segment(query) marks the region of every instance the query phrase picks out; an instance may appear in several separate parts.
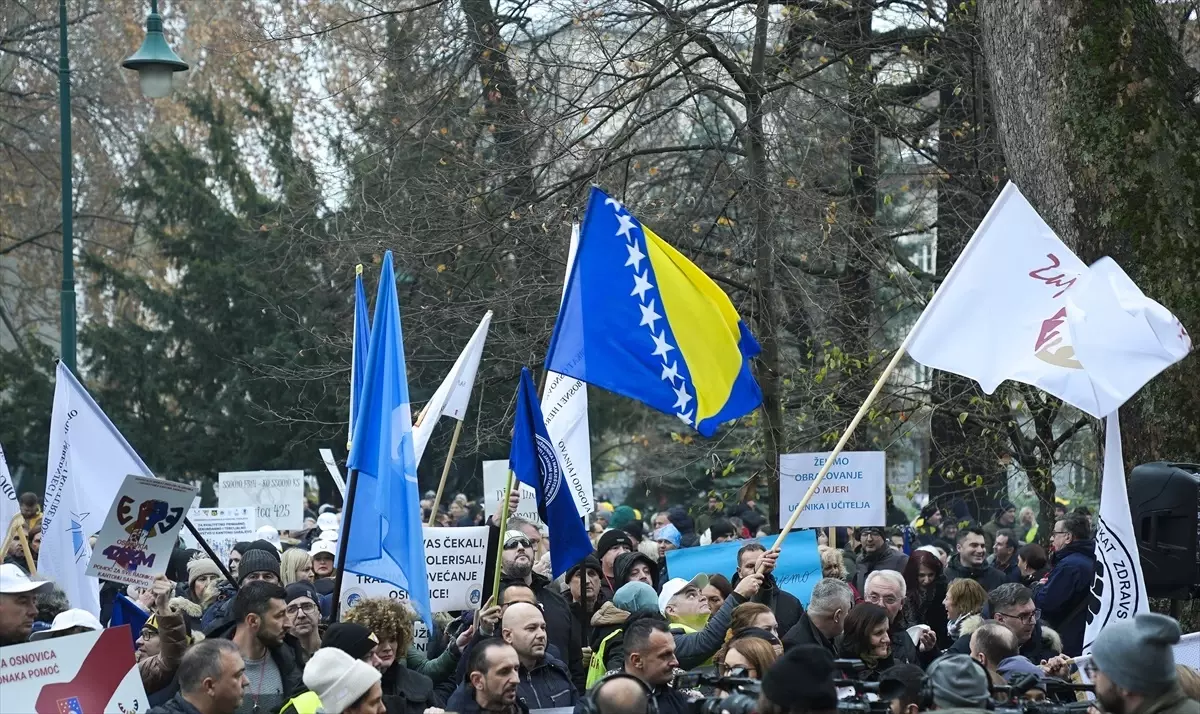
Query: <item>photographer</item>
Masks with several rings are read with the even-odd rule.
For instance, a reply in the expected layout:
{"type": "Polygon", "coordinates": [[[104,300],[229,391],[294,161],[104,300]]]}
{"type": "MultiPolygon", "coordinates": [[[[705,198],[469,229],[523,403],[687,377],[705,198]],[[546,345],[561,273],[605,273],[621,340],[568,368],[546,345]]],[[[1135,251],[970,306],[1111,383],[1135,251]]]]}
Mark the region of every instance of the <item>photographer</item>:
{"type": "Polygon", "coordinates": [[[833,659],[825,649],[817,645],[798,645],[791,648],[767,672],[762,682],[762,690],[758,704],[758,714],[835,714],[837,709],[837,694],[834,682],[835,672],[833,659]]]}

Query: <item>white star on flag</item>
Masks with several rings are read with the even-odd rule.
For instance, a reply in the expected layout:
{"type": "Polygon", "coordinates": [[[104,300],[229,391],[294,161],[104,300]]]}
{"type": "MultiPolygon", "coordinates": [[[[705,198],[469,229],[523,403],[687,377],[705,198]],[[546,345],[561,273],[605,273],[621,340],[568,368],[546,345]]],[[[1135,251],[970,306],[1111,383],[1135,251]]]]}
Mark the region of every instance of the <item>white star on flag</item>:
{"type": "Polygon", "coordinates": [[[678,418],[686,424],[690,426],[693,424],[691,412],[677,414],[678,418]]]}
{"type": "Polygon", "coordinates": [[[605,200],[605,205],[612,205],[617,213],[618,212],[624,210],[624,206],[620,201],[616,199],[608,196],[605,200]]]}
{"type": "Polygon", "coordinates": [[[639,305],[642,315],[639,326],[650,326],[653,331],[654,323],[663,317],[654,311],[655,300],[651,299],[648,305],[642,304],[639,305]]]}
{"type": "Polygon", "coordinates": [[[640,274],[635,273],[635,286],[630,295],[636,295],[643,301],[645,292],[653,288],[653,285],[647,279],[648,272],[644,272],[640,274]]]}
{"type": "Polygon", "coordinates": [[[652,338],[654,341],[656,346],[655,350],[652,354],[652,356],[660,356],[665,358],[667,352],[676,349],[666,341],[665,332],[660,335],[652,333],[652,338]]]}
{"type": "Polygon", "coordinates": [[[686,409],[687,405],[692,399],[691,395],[687,392],[685,384],[682,384],[674,390],[677,397],[677,400],[673,408],[686,409]]]}
{"type": "Polygon", "coordinates": [[[664,363],[660,379],[669,380],[673,388],[676,379],[680,378],[677,362],[672,362],[669,367],[664,363]]]}
{"type": "Polygon", "coordinates": [[[627,267],[632,265],[636,270],[640,270],[640,261],[646,257],[640,250],[639,246],[635,243],[627,243],[627,249],[629,256],[625,264],[626,268],[627,267]]]}
{"type": "Polygon", "coordinates": [[[628,240],[631,238],[630,231],[636,227],[631,216],[618,214],[617,217],[620,224],[619,230],[617,231],[616,235],[623,236],[628,240]]]}

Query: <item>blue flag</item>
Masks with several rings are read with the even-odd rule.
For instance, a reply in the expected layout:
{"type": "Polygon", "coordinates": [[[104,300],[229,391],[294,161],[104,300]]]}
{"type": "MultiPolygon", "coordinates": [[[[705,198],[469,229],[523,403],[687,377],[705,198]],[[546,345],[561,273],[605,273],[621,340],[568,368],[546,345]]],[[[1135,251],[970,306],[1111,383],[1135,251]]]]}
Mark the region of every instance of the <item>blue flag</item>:
{"type": "Polygon", "coordinates": [[[113,628],[123,625],[129,625],[134,647],[150,615],[122,593],[116,593],[111,613],[109,627],[113,628]]]}
{"type": "Polygon", "coordinates": [[[347,447],[349,449],[352,444],[361,391],[364,380],[370,340],[370,324],[362,276],[362,264],[356,266],[355,295],[355,310],[353,328],[351,384],[347,447]]]}
{"type": "Polygon", "coordinates": [[[539,517],[547,525],[550,541],[550,554],[553,578],[557,578],[590,554],[593,548],[571,495],[566,487],[556,451],[548,436],[540,404],[528,369],[523,367],[518,390],[515,421],[509,459],[509,465],[519,482],[529,485],[536,491],[539,517]]]}
{"type": "Polygon", "coordinates": [[[580,235],[578,249],[546,359],[546,368],[642,402],[655,409],[676,416],[708,438],[720,423],[743,416],[758,407],[763,398],[751,371],[750,359],[761,350],[723,291],[694,264],[633,217],[621,203],[593,187],[580,235]]]}
{"type": "Polygon", "coordinates": [[[415,460],[413,451],[412,426],[401,326],[391,251],[384,255],[360,403],[347,468],[357,470],[352,518],[349,528],[345,570],[388,582],[403,590],[432,632],[432,625],[415,460]]]}

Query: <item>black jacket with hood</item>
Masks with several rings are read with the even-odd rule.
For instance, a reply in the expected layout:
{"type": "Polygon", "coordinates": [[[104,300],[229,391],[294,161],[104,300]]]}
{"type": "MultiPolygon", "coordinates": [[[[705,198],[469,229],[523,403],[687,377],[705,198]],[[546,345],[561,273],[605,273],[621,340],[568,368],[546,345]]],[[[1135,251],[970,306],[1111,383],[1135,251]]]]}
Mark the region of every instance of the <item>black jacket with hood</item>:
{"type": "Polygon", "coordinates": [[[613,583],[614,591],[629,582],[629,575],[634,565],[640,562],[648,566],[651,574],[652,586],[657,593],[661,590],[660,571],[659,564],[654,560],[640,551],[634,551],[619,555],[613,563],[613,583]]]}

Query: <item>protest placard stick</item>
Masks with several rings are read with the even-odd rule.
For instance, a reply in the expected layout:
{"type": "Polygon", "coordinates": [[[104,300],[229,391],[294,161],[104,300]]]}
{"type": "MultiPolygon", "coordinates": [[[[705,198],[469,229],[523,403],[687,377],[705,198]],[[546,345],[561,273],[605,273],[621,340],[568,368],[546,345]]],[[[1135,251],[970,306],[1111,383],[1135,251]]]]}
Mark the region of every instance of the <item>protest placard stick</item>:
{"type": "Polygon", "coordinates": [[[343,579],[345,571],[345,563],[351,531],[351,524],[354,508],[358,475],[358,469],[350,469],[348,474],[347,493],[344,502],[345,506],[342,519],[338,547],[337,567],[331,607],[330,622],[338,622],[343,579]]]}
{"type": "Polygon", "coordinates": [[[446,482],[456,448],[463,426],[463,420],[456,420],[456,424],[448,452],[445,461],[438,487],[431,508],[431,512],[428,525],[433,528],[435,523],[446,482]]]}
{"type": "Polygon", "coordinates": [[[498,602],[498,598],[503,559],[505,531],[509,515],[509,502],[513,488],[514,472],[510,469],[508,473],[508,478],[501,509],[501,517],[498,526],[500,530],[500,539],[495,562],[492,596],[493,600],[498,602]]]}
{"type": "Polygon", "coordinates": [[[830,547],[836,550],[837,546],[836,531],[836,527],[828,527],[828,539],[830,547]]]}
{"type": "Polygon", "coordinates": [[[32,578],[37,576],[35,563],[24,528],[26,519],[19,512],[11,520],[0,552],[5,558],[13,539],[20,540],[28,572],[32,578]]]}
{"type": "Polygon", "coordinates": [[[7,557],[7,553],[12,541],[15,537],[16,528],[23,528],[24,522],[23,516],[17,512],[10,521],[6,530],[2,548],[0,548],[0,558],[7,557]]]}
{"type": "Polygon", "coordinates": [[[216,565],[219,570],[229,583],[237,590],[239,587],[237,582],[228,569],[225,563],[219,558],[211,547],[191,522],[185,516],[184,525],[206,554],[216,565]]]}

